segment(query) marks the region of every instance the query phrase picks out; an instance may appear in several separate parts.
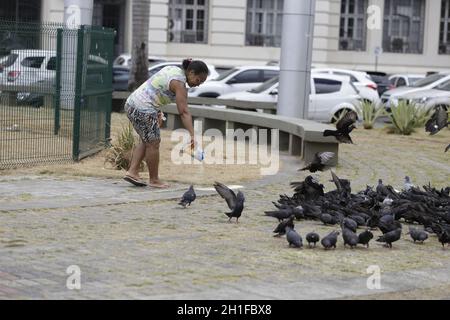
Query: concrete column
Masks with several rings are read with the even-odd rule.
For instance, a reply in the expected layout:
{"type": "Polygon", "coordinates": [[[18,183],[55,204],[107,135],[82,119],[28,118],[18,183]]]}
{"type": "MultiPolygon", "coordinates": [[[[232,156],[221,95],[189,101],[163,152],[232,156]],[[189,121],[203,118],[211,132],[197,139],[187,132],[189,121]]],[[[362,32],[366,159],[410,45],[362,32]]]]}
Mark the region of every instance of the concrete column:
{"type": "Polygon", "coordinates": [[[65,109],[73,109],[74,105],[74,99],[76,71],[77,41],[76,29],[78,29],[80,25],[92,25],[93,4],[93,0],[64,0],[64,24],[66,28],[63,32],[62,39],[61,78],[61,97],[73,97],[73,99],[61,99],[61,107],[65,109]]]}
{"type": "Polygon", "coordinates": [[[277,114],[293,117],[306,119],[308,114],[310,86],[311,61],[313,37],[315,4],[315,0],[284,0],[284,6],[283,23],[280,64],[280,81],[277,114]]]}

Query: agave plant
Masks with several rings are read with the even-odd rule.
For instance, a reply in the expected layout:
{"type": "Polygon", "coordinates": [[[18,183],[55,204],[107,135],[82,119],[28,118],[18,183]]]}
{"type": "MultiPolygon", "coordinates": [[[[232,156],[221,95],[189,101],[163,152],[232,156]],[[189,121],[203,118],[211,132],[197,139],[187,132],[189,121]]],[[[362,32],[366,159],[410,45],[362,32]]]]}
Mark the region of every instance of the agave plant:
{"type": "Polygon", "coordinates": [[[393,126],[394,132],[405,135],[409,135],[414,132],[414,128],[424,126],[429,117],[429,110],[427,110],[422,107],[417,107],[414,103],[410,103],[404,100],[401,100],[396,107],[393,107],[389,116],[392,122],[393,126]]]}
{"type": "MultiPolygon", "coordinates": [[[[133,133],[133,129],[130,123],[125,128],[124,126],[121,132],[118,136],[116,143],[113,143],[106,156],[105,161],[109,162],[118,170],[123,169],[128,170],[131,160],[132,153],[133,149],[136,144],[136,140],[133,133]]],[[[141,169],[143,168],[143,164],[141,162],[141,169]]]]}
{"type": "Polygon", "coordinates": [[[363,127],[366,129],[372,129],[376,119],[385,114],[385,110],[382,104],[379,104],[378,107],[375,103],[368,101],[363,101],[357,108],[359,109],[359,113],[362,114],[363,120],[363,127]]]}

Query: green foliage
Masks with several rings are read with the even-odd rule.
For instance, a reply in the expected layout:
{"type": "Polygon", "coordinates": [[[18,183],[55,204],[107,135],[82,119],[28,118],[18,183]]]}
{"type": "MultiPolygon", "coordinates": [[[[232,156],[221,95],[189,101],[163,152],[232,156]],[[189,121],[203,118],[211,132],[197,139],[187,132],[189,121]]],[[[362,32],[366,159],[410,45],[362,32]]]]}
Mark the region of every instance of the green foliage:
{"type": "MultiPolygon", "coordinates": [[[[113,144],[109,150],[106,157],[106,161],[112,164],[115,169],[119,170],[123,169],[128,170],[131,162],[132,153],[133,149],[136,144],[136,140],[133,133],[133,128],[131,124],[128,124],[128,126],[123,128],[121,132],[118,136],[117,143],[113,144]]],[[[143,167],[141,163],[141,168],[143,167]]]]}
{"type": "Polygon", "coordinates": [[[414,132],[414,128],[420,127],[424,127],[425,123],[430,117],[430,110],[426,110],[422,107],[418,107],[413,103],[408,103],[407,101],[401,100],[396,107],[392,107],[389,116],[391,120],[393,125],[393,129],[394,133],[405,135],[409,135],[414,132]]]}
{"type": "Polygon", "coordinates": [[[381,104],[377,107],[375,103],[368,101],[363,101],[357,108],[359,109],[359,113],[362,114],[363,120],[363,127],[366,129],[372,129],[376,119],[385,114],[385,110],[383,105],[381,104]]]}

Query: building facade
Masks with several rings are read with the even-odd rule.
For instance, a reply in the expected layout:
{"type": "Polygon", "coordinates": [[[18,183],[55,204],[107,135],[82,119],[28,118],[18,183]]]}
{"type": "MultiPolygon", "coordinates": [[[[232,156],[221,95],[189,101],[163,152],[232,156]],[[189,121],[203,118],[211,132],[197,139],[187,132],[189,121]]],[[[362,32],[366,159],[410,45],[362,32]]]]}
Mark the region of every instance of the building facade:
{"type": "MultiPolygon", "coordinates": [[[[365,70],[375,70],[389,72],[420,72],[450,70],[450,0],[316,0],[316,8],[312,60],[315,67],[329,66],[365,70]]],[[[223,65],[266,64],[270,61],[278,61],[280,56],[283,0],[150,0],[150,7],[148,41],[149,54],[178,60],[187,57],[202,59],[212,64],[223,65]]],[[[115,28],[117,32],[115,53],[131,52],[133,9],[133,0],[94,0],[93,24],[115,28]]],[[[62,22],[64,13],[64,0],[7,0],[0,3],[0,17],[10,17],[16,14],[15,19],[20,20],[22,12],[27,14],[27,19],[62,22]],[[28,8],[24,3],[33,6],[28,8]],[[40,12],[39,18],[35,12],[40,12]]],[[[292,29],[292,37],[297,33],[292,29]]]]}

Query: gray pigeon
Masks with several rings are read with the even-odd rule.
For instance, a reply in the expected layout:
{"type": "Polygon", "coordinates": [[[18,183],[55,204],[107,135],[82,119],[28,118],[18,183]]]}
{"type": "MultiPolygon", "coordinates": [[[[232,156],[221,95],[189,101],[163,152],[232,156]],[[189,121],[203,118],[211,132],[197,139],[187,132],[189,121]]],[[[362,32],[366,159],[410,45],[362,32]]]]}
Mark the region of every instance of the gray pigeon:
{"type": "Polygon", "coordinates": [[[301,236],[293,229],[291,227],[287,226],[286,229],[286,238],[289,244],[289,247],[293,246],[297,248],[301,248],[303,245],[301,236]]]}
{"type": "Polygon", "coordinates": [[[414,186],[411,182],[411,181],[409,176],[405,176],[404,186],[404,190],[406,191],[410,191],[414,186]]]}
{"type": "Polygon", "coordinates": [[[403,231],[399,228],[392,231],[386,233],[379,237],[376,241],[379,242],[385,242],[387,247],[392,248],[392,243],[399,240],[401,236],[401,231],[403,231]]]}
{"type": "Polygon", "coordinates": [[[334,225],[338,223],[338,218],[335,217],[330,214],[326,213],[322,213],[324,214],[320,214],[319,218],[321,222],[322,222],[326,225],[334,225]]]}
{"type": "Polygon", "coordinates": [[[306,235],[306,239],[308,243],[309,247],[311,243],[313,243],[315,248],[317,242],[320,240],[320,237],[317,233],[311,232],[306,235]]]}
{"type": "Polygon", "coordinates": [[[418,241],[422,243],[428,238],[428,235],[425,231],[410,227],[409,230],[408,234],[410,235],[414,242],[418,241]]]}
{"type": "Polygon", "coordinates": [[[356,232],[358,224],[357,223],[357,222],[350,218],[344,218],[341,224],[341,228],[343,229],[344,227],[354,232],[356,232]]]}
{"type": "Polygon", "coordinates": [[[229,223],[234,216],[236,219],[236,223],[238,223],[238,220],[242,213],[244,207],[244,203],[245,199],[244,194],[240,191],[238,191],[237,195],[229,188],[223,184],[219,182],[215,182],[214,187],[221,197],[225,199],[229,208],[230,208],[231,212],[224,213],[229,217],[229,223]]]}
{"type": "Polygon", "coordinates": [[[184,206],[182,207],[186,208],[186,206],[190,206],[190,205],[196,198],[196,194],[193,188],[193,185],[191,185],[188,190],[184,193],[178,204],[184,206]]]}
{"type": "Polygon", "coordinates": [[[347,244],[348,245],[353,249],[358,244],[359,240],[358,235],[354,232],[351,230],[344,227],[342,230],[342,235],[344,242],[344,248],[347,244]]]}
{"type": "Polygon", "coordinates": [[[330,247],[336,248],[337,238],[340,233],[338,232],[340,231],[332,231],[332,232],[323,238],[322,237],[321,243],[324,248],[327,249],[332,248],[330,247]]]}

